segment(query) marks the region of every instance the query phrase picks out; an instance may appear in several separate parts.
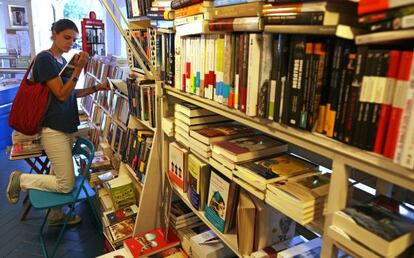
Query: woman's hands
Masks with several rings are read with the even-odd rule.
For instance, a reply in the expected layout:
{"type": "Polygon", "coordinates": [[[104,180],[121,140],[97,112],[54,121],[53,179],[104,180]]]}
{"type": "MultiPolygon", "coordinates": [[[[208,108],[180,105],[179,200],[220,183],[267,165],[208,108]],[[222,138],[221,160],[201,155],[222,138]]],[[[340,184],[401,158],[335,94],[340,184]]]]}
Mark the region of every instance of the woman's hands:
{"type": "Polygon", "coordinates": [[[96,86],[96,90],[99,91],[110,90],[110,87],[108,81],[106,81],[97,85],[96,86]]]}
{"type": "Polygon", "coordinates": [[[78,57],[75,63],[75,66],[78,67],[83,68],[88,62],[90,58],[88,53],[84,51],[81,51],[78,55],[78,57]]]}

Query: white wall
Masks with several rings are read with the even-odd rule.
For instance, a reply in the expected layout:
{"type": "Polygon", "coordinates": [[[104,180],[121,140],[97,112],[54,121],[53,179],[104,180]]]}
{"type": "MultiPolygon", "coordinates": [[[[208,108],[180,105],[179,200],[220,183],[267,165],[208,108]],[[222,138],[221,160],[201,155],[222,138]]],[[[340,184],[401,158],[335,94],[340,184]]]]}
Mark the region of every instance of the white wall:
{"type": "Polygon", "coordinates": [[[19,5],[23,6],[28,7],[29,5],[30,0],[0,0],[0,48],[6,48],[6,29],[11,26],[10,25],[8,10],[8,5],[19,5]]]}

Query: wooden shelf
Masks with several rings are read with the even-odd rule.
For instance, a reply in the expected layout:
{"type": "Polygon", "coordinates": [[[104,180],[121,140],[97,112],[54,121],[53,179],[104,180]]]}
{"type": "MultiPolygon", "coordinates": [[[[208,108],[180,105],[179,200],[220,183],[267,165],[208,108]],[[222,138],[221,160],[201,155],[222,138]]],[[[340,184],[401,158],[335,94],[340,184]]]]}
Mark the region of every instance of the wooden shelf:
{"type": "Polygon", "coordinates": [[[138,125],[143,125],[150,130],[155,132],[156,130],[156,128],[151,127],[148,121],[144,121],[140,119],[133,115],[130,115],[129,122],[129,123],[128,127],[137,128],[141,128],[143,127],[138,125]]]}
{"type": "Polygon", "coordinates": [[[352,40],[356,37],[355,36],[360,34],[365,31],[360,29],[346,25],[327,26],[309,25],[264,25],[264,32],[278,33],[299,34],[325,35],[330,35],[352,40]]]}
{"type": "Polygon", "coordinates": [[[414,189],[414,171],[405,168],[380,155],[357,148],[340,142],[325,136],[318,133],[314,133],[290,127],[268,120],[254,117],[250,117],[238,110],[232,109],[214,101],[191,94],[183,92],[169,86],[163,86],[167,95],[189,102],[241,123],[287,142],[301,147],[331,160],[340,159],[349,166],[357,168],[372,175],[402,186],[408,189],[414,189]]]}
{"type": "Polygon", "coordinates": [[[125,167],[126,167],[129,174],[135,179],[137,184],[141,187],[141,189],[143,188],[143,184],[140,180],[136,175],[135,171],[130,167],[130,165],[125,163],[125,167]]]}
{"type": "Polygon", "coordinates": [[[379,258],[381,257],[357,242],[353,240],[344,232],[339,228],[333,225],[331,225],[328,229],[328,236],[334,240],[335,244],[338,247],[344,250],[346,253],[350,254],[355,257],[362,257],[379,258]]]}
{"type": "Polygon", "coordinates": [[[410,41],[411,44],[414,37],[414,29],[406,29],[408,30],[389,31],[373,33],[366,34],[357,36],[355,42],[356,40],[356,44],[360,45],[367,44],[392,44],[410,41]]]}
{"type": "Polygon", "coordinates": [[[204,212],[198,210],[194,208],[188,199],[187,195],[180,189],[176,186],[172,185],[174,191],[186,204],[208,227],[215,232],[220,239],[239,257],[243,257],[238,251],[237,235],[235,234],[224,234],[217,230],[213,224],[206,218],[204,212]]]}

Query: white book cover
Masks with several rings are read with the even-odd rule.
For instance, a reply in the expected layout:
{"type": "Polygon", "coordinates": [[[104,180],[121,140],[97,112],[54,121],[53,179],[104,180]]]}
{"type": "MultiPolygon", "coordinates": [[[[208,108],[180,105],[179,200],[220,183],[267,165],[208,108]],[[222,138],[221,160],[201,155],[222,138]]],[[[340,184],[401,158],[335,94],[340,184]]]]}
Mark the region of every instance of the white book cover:
{"type": "Polygon", "coordinates": [[[263,42],[263,35],[254,33],[249,35],[248,71],[247,85],[248,85],[247,89],[246,112],[248,116],[257,116],[257,107],[259,88],[259,77],[261,66],[260,59],[261,61],[261,50],[263,42]]]}

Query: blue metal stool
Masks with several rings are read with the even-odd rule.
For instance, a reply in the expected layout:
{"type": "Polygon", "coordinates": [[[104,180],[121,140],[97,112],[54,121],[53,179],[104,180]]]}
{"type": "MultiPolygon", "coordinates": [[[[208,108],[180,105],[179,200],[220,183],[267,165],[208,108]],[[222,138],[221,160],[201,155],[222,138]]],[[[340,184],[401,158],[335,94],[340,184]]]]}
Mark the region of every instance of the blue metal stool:
{"type": "Polygon", "coordinates": [[[75,206],[77,202],[87,201],[92,211],[98,227],[99,233],[102,235],[101,224],[92,200],[95,195],[95,192],[89,184],[87,180],[90,174],[90,167],[94,157],[95,149],[94,145],[88,140],[81,137],[77,141],[73,149],[73,155],[82,155],[86,161],[85,166],[80,170],[84,170],[76,177],[74,189],[68,193],[63,193],[49,192],[32,189],[28,189],[29,197],[33,207],[37,209],[48,209],[40,229],[40,240],[44,257],[50,257],[54,257],[67,225],[68,220],[74,215],[75,206]],[[47,249],[43,231],[51,208],[64,206],[68,204],[70,208],[65,217],[64,223],[61,229],[51,255],[49,256],[47,249]]]}

